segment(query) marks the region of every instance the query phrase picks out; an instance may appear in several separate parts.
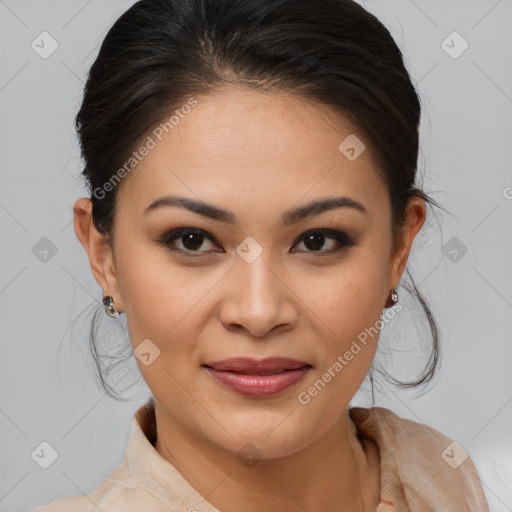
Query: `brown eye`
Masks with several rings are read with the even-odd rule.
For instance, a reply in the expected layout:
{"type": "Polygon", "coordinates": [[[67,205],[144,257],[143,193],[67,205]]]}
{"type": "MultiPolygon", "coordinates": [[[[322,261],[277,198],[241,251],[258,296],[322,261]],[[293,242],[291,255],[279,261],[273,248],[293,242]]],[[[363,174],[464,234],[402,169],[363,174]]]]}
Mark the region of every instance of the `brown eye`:
{"type": "Polygon", "coordinates": [[[212,246],[215,247],[216,245],[212,238],[205,232],[201,230],[193,228],[179,228],[168,233],[158,241],[162,246],[166,246],[171,250],[186,253],[196,253],[219,252],[212,250],[212,246]],[[200,250],[206,242],[209,242],[211,248],[206,247],[206,249],[200,250]]]}
{"type": "Polygon", "coordinates": [[[332,252],[355,245],[354,241],[344,233],[339,231],[322,229],[320,230],[312,230],[302,235],[299,239],[299,243],[303,243],[306,248],[305,252],[310,252],[327,253],[332,252]],[[327,240],[334,240],[335,243],[329,243],[327,249],[324,248],[327,240]]]}

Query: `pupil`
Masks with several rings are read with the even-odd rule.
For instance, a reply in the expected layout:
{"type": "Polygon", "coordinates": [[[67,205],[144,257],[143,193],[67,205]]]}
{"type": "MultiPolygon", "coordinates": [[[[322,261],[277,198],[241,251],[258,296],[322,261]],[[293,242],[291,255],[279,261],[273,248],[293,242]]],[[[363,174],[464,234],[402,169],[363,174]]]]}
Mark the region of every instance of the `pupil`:
{"type": "Polygon", "coordinates": [[[189,250],[194,250],[200,248],[202,244],[203,235],[199,234],[191,233],[193,234],[183,235],[182,239],[184,247],[189,250]]]}
{"type": "Polygon", "coordinates": [[[305,238],[304,242],[307,248],[312,250],[316,250],[321,249],[324,243],[324,235],[321,233],[317,232],[309,235],[305,238]]]}

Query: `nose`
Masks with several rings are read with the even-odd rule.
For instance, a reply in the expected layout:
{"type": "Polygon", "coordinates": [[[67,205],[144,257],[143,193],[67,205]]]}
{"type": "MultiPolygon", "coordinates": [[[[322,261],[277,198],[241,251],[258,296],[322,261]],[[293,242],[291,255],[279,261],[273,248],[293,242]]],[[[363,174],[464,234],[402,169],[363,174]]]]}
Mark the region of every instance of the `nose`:
{"type": "Polygon", "coordinates": [[[241,258],[237,258],[228,278],[224,280],[223,287],[224,298],[220,314],[220,321],[226,329],[231,330],[244,331],[254,337],[261,338],[272,332],[278,332],[292,328],[297,321],[298,315],[296,304],[296,299],[293,293],[293,287],[278,265],[273,264],[264,256],[265,252],[252,263],[248,263],[241,258]]]}

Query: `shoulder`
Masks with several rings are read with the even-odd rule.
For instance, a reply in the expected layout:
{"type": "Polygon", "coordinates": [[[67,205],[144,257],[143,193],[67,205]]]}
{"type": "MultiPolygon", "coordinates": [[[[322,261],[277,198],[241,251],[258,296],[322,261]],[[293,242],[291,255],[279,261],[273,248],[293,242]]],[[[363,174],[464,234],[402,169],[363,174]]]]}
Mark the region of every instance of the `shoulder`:
{"type": "Polygon", "coordinates": [[[416,506],[415,510],[463,510],[485,512],[489,510],[477,471],[467,451],[459,444],[438,431],[424,424],[400,417],[389,409],[379,407],[367,408],[357,407],[349,410],[351,417],[361,432],[375,441],[379,449],[381,462],[381,485],[383,494],[391,496],[390,501],[401,500],[409,506],[416,506]]]}
{"type": "Polygon", "coordinates": [[[77,496],[66,496],[52,501],[46,504],[37,506],[29,512],[96,512],[100,510],[111,512],[126,512],[130,510],[139,510],[144,509],[145,511],[162,510],[161,489],[150,478],[146,478],[144,474],[133,474],[135,464],[145,465],[148,457],[152,450],[149,442],[140,426],[148,427],[147,422],[142,423],[139,415],[147,410],[148,406],[144,405],[136,411],[132,420],[131,433],[124,460],[101,484],[97,489],[87,495],[77,496]]]}
{"type": "MultiPolygon", "coordinates": [[[[148,504],[154,504],[158,506],[160,511],[162,504],[137,482],[130,477],[125,462],[115,470],[96,490],[89,494],[75,497],[69,496],[60,498],[43,505],[39,505],[31,509],[31,512],[90,512],[100,510],[107,510],[110,512],[125,512],[128,510],[135,510],[139,507],[147,507],[148,504]]],[[[151,510],[151,508],[145,508],[145,510],[151,510]]]]}

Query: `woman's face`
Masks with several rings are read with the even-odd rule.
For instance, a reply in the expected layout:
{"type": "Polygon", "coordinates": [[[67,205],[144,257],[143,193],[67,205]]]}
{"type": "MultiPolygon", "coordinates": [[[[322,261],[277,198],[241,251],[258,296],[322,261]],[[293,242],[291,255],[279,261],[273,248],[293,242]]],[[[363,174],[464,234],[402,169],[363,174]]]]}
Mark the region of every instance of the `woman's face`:
{"type": "Polygon", "coordinates": [[[125,313],[139,368],[163,413],[171,420],[222,448],[236,452],[249,441],[265,459],[293,453],[313,442],[336,423],[365,378],[376,352],[378,335],[360,336],[365,330],[377,326],[390,290],[398,284],[414,237],[424,221],[424,203],[417,202],[409,214],[410,225],[396,251],[392,252],[391,213],[388,191],[372,164],[369,146],[357,157],[361,147],[341,142],[354,133],[349,124],[329,116],[329,109],[286,95],[268,94],[232,87],[196,99],[198,103],[166,133],[150,134],[157,144],[121,184],[117,201],[113,260],[106,256],[100,282],[105,293],[113,296],[118,309],[125,313]],[[271,357],[291,358],[310,365],[297,383],[271,396],[245,395],[219,382],[203,364],[233,358],[263,359],[271,357]],[[156,201],[173,197],[203,204],[201,213],[176,204],[150,207],[156,201]],[[311,204],[344,197],[361,207],[308,208],[311,204]],[[179,233],[171,239],[169,233],[184,227],[200,234],[179,233]]]}

